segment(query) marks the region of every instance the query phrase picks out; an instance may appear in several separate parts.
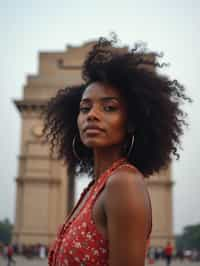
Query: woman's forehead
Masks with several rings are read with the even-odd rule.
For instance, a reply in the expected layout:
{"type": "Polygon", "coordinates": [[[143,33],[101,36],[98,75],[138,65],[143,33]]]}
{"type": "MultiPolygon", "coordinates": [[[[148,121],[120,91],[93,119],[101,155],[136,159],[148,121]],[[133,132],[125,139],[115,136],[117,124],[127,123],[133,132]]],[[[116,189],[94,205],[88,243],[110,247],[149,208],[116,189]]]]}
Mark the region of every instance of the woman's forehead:
{"type": "Polygon", "coordinates": [[[93,82],[95,83],[91,83],[88,87],[87,86],[82,96],[82,100],[85,99],[95,99],[102,98],[106,97],[115,98],[119,100],[122,98],[118,90],[109,85],[97,82],[93,82]]]}

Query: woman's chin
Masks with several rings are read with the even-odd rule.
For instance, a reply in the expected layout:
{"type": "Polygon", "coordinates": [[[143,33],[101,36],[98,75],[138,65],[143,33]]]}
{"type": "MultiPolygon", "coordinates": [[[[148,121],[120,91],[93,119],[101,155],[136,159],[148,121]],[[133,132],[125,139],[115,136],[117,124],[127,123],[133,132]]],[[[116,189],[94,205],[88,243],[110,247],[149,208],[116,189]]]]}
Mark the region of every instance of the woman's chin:
{"type": "Polygon", "coordinates": [[[101,143],[98,141],[94,139],[90,139],[90,141],[88,138],[88,140],[84,142],[84,145],[89,148],[102,148],[106,146],[105,144],[101,143]]]}

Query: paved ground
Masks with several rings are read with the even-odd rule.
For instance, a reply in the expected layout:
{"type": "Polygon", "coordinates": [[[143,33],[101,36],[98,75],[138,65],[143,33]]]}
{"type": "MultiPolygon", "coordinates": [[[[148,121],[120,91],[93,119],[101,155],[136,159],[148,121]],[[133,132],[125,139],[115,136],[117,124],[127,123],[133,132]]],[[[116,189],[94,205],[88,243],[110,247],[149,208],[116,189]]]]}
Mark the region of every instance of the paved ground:
{"type": "MultiPolygon", "coordinates": [[[[16,266],[47,266],[47,260],[31,259],[27,259],[23,257],[15,257],[17,264],[16,262],[16,266]]],[[[171,265],[172,266],[200,266],[200,262],[191,262],[185,261],[182,263],[178,261],[173,261],[171,265]]],[[[150,265],[152,266],[165,266],[165,262],[164,261],[160,261],[153,264],[150,265]]],[[[0,266],[7,266],[7,265],[6,261],[2,258],[0,256],[0,266]]]]}
{"type": "MultiPolygon", "coordinates": [[[[16,264],[12,264],[12,265],[21,266],[46,266],[48,265],[47,260],[42,260],[44,261],[37,259],[27,259],[23,257],[14,257],[14,258],[16,262],[16,264]]],[[[5,259],[1,257],[0,258],[0,266],[7,266],[7,263],[5,259]]]]}

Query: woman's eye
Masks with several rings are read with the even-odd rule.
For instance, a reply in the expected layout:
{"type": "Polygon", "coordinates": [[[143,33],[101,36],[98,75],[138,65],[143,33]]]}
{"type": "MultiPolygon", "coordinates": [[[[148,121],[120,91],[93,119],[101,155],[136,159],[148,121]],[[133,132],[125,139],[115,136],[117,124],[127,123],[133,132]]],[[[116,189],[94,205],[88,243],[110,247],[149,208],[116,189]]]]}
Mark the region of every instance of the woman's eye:
{"type": "MultiPolygon", "coordinates": [[[[112,106],[106,105],[108,106],[103,106],[103,110],[107,112],[112,112],[116,110],[118,108],[116,106],[112,106]]],[[[89,106],[80,106],[80,112],[84,113],[88,113],[90,111],[91,107],[89,106]]]]}
{"type": "Polygon", "coordinates": [[[90,109],[90,107],[85,106],[81,106],[83,107],[80,107],[80,112],[87,113],[90,109]]]}
{"type": "Polygon", "coordinates": [[[104,110],[110,112],[115,111],[117,108],[118,107],[112,106],[104,106],[104,110]]]}

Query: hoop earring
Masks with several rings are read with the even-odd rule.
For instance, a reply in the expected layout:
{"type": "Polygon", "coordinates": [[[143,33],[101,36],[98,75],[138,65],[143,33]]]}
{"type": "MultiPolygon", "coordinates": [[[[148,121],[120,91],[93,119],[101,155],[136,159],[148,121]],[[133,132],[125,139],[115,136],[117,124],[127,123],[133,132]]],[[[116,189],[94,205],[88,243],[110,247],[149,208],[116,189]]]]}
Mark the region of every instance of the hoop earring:
{"type": "Polygon", "coordinates": [[[76,151],[76,141],[77,135],[75,135],[72,142],[72,147],[73,153],[77,160],[78,159],[80,162],[81,160],[81,159],[77,152],[76,151]]]}
{"type": "Polygon", "coordinates": [[[135,140],[134,135],[132,135],[131,144],[128,150],[126,157],[128,158],[130,155],[132,151],[134,143],[134,138],[135,140]]]}

